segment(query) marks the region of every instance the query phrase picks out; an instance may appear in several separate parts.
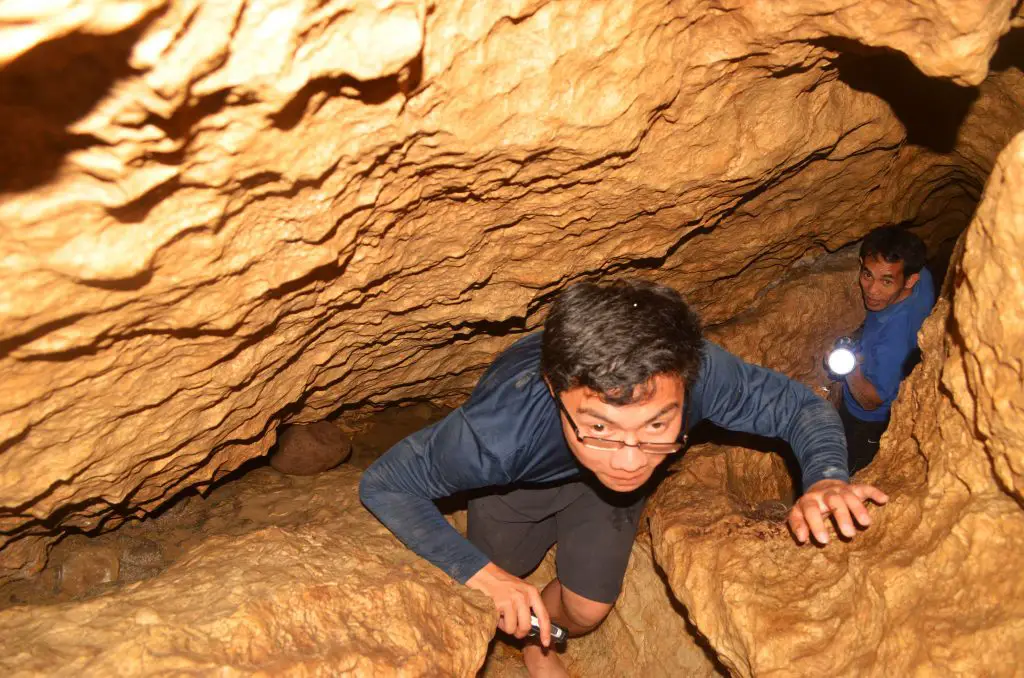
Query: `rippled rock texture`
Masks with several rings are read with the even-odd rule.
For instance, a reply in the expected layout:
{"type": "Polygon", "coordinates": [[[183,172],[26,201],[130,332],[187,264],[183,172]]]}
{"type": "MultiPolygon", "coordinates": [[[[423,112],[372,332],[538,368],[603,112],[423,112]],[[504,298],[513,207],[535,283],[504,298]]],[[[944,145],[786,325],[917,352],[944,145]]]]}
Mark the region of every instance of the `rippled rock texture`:
{"type": "MultiPolygon", "coordinates": [[[[365,410],[415,399],[457,405],[495,352],[541,321],[550,297],[572,280],[634,273],[673,284],[686,293],[726,346],[812,383],[819,377],[809,338],[858,321],[813,313],[850,292],[821,262],[880,223],[917,223],[934,253],[950,247],[970,216],[998,152],[1024,123],[1021,58],[998,41],[1022,15],[1013,0],[814,2],[508,1],[86,0],[0,5],[0,362],[0,580],[36,573],[62,530],[102,532],[157,508],[186,488],[202,488],[275,445],[278,428],[339,415],[354,428],[365,410]],[[807,281],[805,307],[788,307],[772,290],[781,279],[807,281]]],[[[829,668],[839,673],[1006,670],[983,662],[1020,635],[1020,545],[1020,225],[1018,145],[1005,157],[966,246],[954,304],[927,325],[927,360],[906,390],[879,462],[870,472],[895,498],[872,531],[850,546],[796,550],[772,516],[771,501],[789,492],[776,456],[708,449],[657,498],[653,556],[723,661],[739,673],[829,668]]],[[[323,515],[203,543],[155,577],[145,551],[114,563],[103,554],[62,563],[74,586],[149,573],[128,588],[73,605],[2,613],[10,670],[47,672],[48,653],[60,651],[70,673],[231,670],[306,673],[405,666],[410,674],[475,672],[494,624],[489,610],[397,545],[347,496],[332,491],[323,515]],[[389,634],[376,633],[355,611],[377,616],[397,600],[403,605],[389,634]],[[398,568],[410,575],[400,581],[374,579],[398,568]],[[358,603],[362,587],[387,591],[358,603]]],[[[662,650],[631,655],[653,675],[662,650]]],[[[627,654],[593,665],[617,672],[627,654]]],[[[631,637],[610,621],[608,638],[631,637]]],[[[640,613],[624,604],[623,626],[640,613]]]]}
{"type": "Polygon", "coordinates": [[[748,511],[744,503],[771,498],[773,487],[753,484],[744,498],[720,455],[695,455],[659,491],[651,519],[655,558],[667,570],[672,588],[725,664],[737,675],[1016,675],[1024,659],[1024,582],[1021,559],[1024,548],[1022,499],[1024,375],[1019,357],[1024,353],[1024,139],[1022,134],[1002,154],[946,285],[946,295],[920,332],[924,361],[904,384],[876,462],[860,478],[884,488],[893,498],[887,507],[871,511],[875,524],[849,544],[835,539],[827,548],[796,547],[783,524],[748,511]]]}
{"type": "Polygon", "coordinates": [[[996,153],[1019,122],[1021,71],[1009,66],[985,80],[987,66],[1011,20],[1014,2],[726,2],[384,2],[273,0],[93,0],[58,4],[7,3],[0,10],[0,143],[6,162],[0,182],[0,368],[6,378],[0,420],[0,578],[38,571],[55,529],[107,529],[162,504],[182,488],[204,485],[273,446],[278,427],[416,397],[457,404],[494,352],[540,321],[550,295],[572,280],[593,275],[639,273],[677,285],[713,324],[732,319],[792,266],[854,241],[873,225],[904,221],[930,224],[936,246],[963,226],[996,153]],[[878,73],[909,74],[891,89],[927,103],[928,115],[909,116],[876,96],[878,73]],[[938,90],[916,70],[975,89],[938,90]]]}
{"type": "Polygon", "coordinates": [[[358,471],[343,468],[314,477],[287,478],[267,467],[246,477],[203,518],[206,538],[194,532],[198,541],[162,572],[120,589],[94,592],[90,600],[45,606],[22,606],[0,611],[0,671],[6,676],[246,675],[301,676],[362,675],[412,676],[473,675],[482,664],[494,621],[494,611],[486,597],[460,586],[401,546],[357,501],[358,471]]]}

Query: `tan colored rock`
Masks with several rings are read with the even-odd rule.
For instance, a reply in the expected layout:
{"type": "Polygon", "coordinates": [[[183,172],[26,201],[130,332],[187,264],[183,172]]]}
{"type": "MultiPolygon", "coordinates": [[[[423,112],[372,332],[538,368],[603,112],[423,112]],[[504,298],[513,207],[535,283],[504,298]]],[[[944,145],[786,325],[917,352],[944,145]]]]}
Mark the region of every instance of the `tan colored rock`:
{"type": "Polygon", "coordinates": [[[358,473],[342,468],[313,477],[285,477],[267,470],[243,481],[243,489],[219,510],[243,506],[262,511],[262,521],[236,534],[211,536],[158,576],[82,602],[0,610],[0,673],[6,676],[219,675],[305,675],[471,676],[481,666],[494,625],[494,611],[488,600],[453,581],[406,550],[357,502],[358,473]]]}
{"type": "Polygon", "coordinates": [[[278,440],[277,446],[270,458],[270,464],[277,471],[291,475],[313,475],[330,469],[342,462],[351,454],[352,445],[347,435],[330,422],[324,421],[305,425],[293,425],[285,427],[278,440]]]}
{"type": "MultiPolygon", "coordinates": [[[[943,384],[955,394],[954,403],[967,421],[973,423],[1001,489],[1020,501],[1024,499],[1024,310],[1024,147],[1024,138],[1019,137],[1000,157],[1000,162],[986,189],[986,196],[966,236],[963,261],[956,273],[952,326],[950,330],[962,343],[949,359],[943,374],[943,384]]],[[[996,489],[984,481],[980,486],[990,491],[996,489]]],[[[978,480],[988,481],[983,474],[978,480]]]]}
{"type": "Polygon", "coordinates": [[[120,574],[120,560],[118,552],[110,547],[85,545],[68,553],[57,566],[57,585],[61,593],[75,597],[81,596],[105,584],[116,582],[120,574]]]}
{"type": "MultiPolygon", "coordinates": [[[[689,625],[685,613],[672,595],[654,562],[649,536],[641,531],[634,546],[620,597],[606,620],[594,631],[584,636],[570,639],[560,655],[571,676],[643,676],[653,678],[702,678],[722,675],[713,656],[689,625]]],[[[479,678],[525,678],[528,674],[518,649],[497,640],[479,678]]],[[[527,580],[541,589],[556,576],[555,547],[527,580]]],[[[457,516],[454,523],[464,530],[464,516],[457,516]]]]}
{"type": "Polygon", "coordinates": [[[903,385],[877,460],[861,475],[892,495],[888,507],[872,510],[873,526],[848,544],[836,539],[825,548],[796,546],[784,525],[745,512],[729,491],[722,455],[697,455],[659,493],[651,514],[655,560],[666,569],[672,588],[725,664],[737,675],[972,675],[1014,676],[1024,662],[1024,589],[1020,558],[1024,550],[1024,515],[1020,501],[1020,413],[1024,384],[1019,358],[1024,325],[1020,282],[1024,274],[1019,244],[1024,240],[1024,136],[1018,136],[1000,158],[975,218],[964,239],[962,263],[953,269],[947,288],[954,301],[941,300],[919,335],[925,359],[903,385]]]}
{"type": "Polygon", "coordinates": [[[426,403],[419,403],[409,406],[394,406],[372,414],[363,421],[359,431],[354,434],[352,440],[352,454],[347,463],[361,469],[368,468],[370,464],[394,445],[409,435],[442,418],[450,410],[432,406],[426,403]]]}
{"type": "MultiPolygon", "coordinates": [[[[567,667],[575,676],[640,676],[652,678],[671,678],[681,676],[693,678],[708,678],[720,675],[713,658],[689,625],[683,608],[678,604],[658,570],[652,555],[649,537],[642,533],[635,544],[620,597],[610,615],[595,632],[570,641],[566,656],[567,667]]],[[[554,575],[552,561],[546,574],[554,575]]]]}
{"type": "MultiPolygon", "coordinates": [[[[279,422],[301,424],[415,398],[457,404],[495,352],[541,321],[547,300],[568,282],[593,274],[642,270],[685,291],[712,324],[734,319],[792,267],[849,243],[877,224],[964,213],[996,150],[989,141],[947,154],[904,143],[908,133],[884,100],[846,85],[835,63],[840,51],[867,46],[901,51],[927,74],[978,84],[1015,7],[1013,1],[734,3],[713,7],[687,1],[446,3],[267,0],[137,2],[88,0],[69,4],[6,3],[0,11],[0,147],[8,161],[0,185],[0,369],[6,379],[0,431],[0,577],[23,576],[41,568],[55,526],[88,530],[114,527],[127,516],[153,510],[190,485],[204,486],[270,448],[279,422]]],[[[982,85],[978,118],[1003,110],[1009,125],[1019,125],[1020,72],[1012,69],[982,85]]]]}

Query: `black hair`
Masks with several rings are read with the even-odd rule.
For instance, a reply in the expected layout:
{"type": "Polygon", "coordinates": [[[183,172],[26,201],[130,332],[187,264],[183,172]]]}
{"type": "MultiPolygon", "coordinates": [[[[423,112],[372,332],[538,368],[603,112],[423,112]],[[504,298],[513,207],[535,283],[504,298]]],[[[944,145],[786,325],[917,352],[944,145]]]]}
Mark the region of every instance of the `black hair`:
{"type": "Polygon", "coordinates": [[[919,273],[926,261],[926,249],[924,244],[918,236],[899,226],[885,226],[873,230],[864,238],[860,250],[861,259],[877,256],[890,263],[903,262],[903,273],[905,277],[919,273]]]}
{"type": "Polygon", "coordinates": [[[576,387],[586,387],[600,394],[605,402],[620,405],[646,398],[649,382],[655,375],[672,374],[681,376],[687,386],[695,381],[699,372],[702,348],[702,330],[699,318],[689,307],[678,292],[668,287],[645,281],[626,279],[604,283],[582,282],[574,284],[562,291],[553,304],[544,324],[541,364],[542,374],[557,394],[576,387]]]}

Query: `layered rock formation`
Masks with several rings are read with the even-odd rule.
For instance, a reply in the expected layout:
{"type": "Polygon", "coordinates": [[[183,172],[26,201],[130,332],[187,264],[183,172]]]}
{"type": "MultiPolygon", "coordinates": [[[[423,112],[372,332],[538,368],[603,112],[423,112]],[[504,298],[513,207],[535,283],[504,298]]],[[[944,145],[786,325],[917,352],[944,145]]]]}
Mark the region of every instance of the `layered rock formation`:
{"type": "MultiPolygon", "coordinates": [[[[893,498],[887,507],[872,512],[873,526],[850,543],[835,538],[827,548],[795,547],[784,525],[746,513],[720,456],[698,455],[660,489],[651,518],[656,560],[666,568],[673,589],[722,660],[737,675],[803,676],[815,671],[833,675],[1016,675],[1024,659],[1024,586],[1019,555],[1024,552],[1022,497],[1024,378],[1020,360],[1024,346],[1024,251],[1024,134],[1003,152],[962,248],[962,262],[956,265],[943,298],[921,331],[923,362],[903,385],[877,460],[860,478],[884,489],[893,498]]],[[[750,494],[766,493],[755,484],[750,494]]]]}
{"type": "Polygon", "coordinates": [[[308,676],[349,675],[425,676],[474,674],[483,663],[495,616],[487,597],[458,585],[405,549],[377,521],[358,507],[358,472],[344,468],[312,478],[287,478],[266,468],[220,503],[215,513],[206,517],[207,529],[217,532],[189,548],[183,558],[158,575],[82,602],[43,606],[23,606],[0,612],[0,668],[5,676],[243,675],[308,676]]]}
{"type": "MultiPolygon", "coordinates": [[[[154,510],[186,488],[200,489],[273,446],[279,426],[341,415],[353,430],[368,409],[415,399],[456,405],[496,351],[539,323],[553,293],[579,278],[633,273],[683,289],[727,347],[814,384],[824,340],[857,323],[855,308],[849,259],[827,257],[878,224],[912,222],[940,256],[965,226],[999,151],[1024,124],[1024,88],[1018,37],[997,53],[1000,36],[1022,22],[1019,4],[1008,0],[945,2],[614,2],[531,0],[480,2],[241,0],[88,0],[0,6],[0,280],[0,365],[6,384],[0,407],[0,580],[30,576],[41,568],[55,539],[67,531],[103,532],[154,510]]],[[[826,662],[834,672],[972,670],[971,649],[1020,639],[1019,584],[1009,573],[1021,512],[1019,289],[1019,206],[1012,192],[1018,143],[990,184],[989,201],[968,239],[947,335],[941,312],[927,326],[927,360],[905,391],[879,464],[869,473],[896,497],[874,529],[849,546],[796,550],[763,503],[791,492],[779,457],[711,447],[695,450],[655,502],[654,558],[722,660],[737,673],[797,671],[826,662]]],[[[11,610],[0,623],[27,648],[11,668],[45,670],[35,659],[62,643],[69,668],[105,673],[120,651],[139,663],[166,655],[167,670],[314,671],[298,655],[318,654],[326,672],[362,667],[356,646],[395,662],[416,642],[441,649],[408,673],[472,672],[482,659],[491,613],[377,533],[380,562],[402,562],[426,588],[389,593],[415,607],[394,640],[354,630],[321,643],[301,629],[345,626],[335,609],[352,589],[375,583],[294,545],[314,543],[332,554],[365,547],[345,531],[374,530],[352,494],[322,524],[290,525],[197,547],[185,565],[111,596],[52,610],[36,624],[29,609],[11,610]],[[248,581],[238,567],[261,557],[261,543],[282,548],[280,579],[248,581]],[[420,604],[451,611],[452,625],[420,627],[420,604]],[[97,643],[76,644],[67,628],[95,619],[97,643]],[[133,647],[110,644],[144,626],[147,640],[133,647]],[[253,655],[237,655],[221,633],[252,645],[253,655]],[[285,598],[302,599],[315,620],[287,607],[285,598]],[[201,619],[188,607],[209,604],[201,619]]],[[[620,671],[625,656],[654,675],[665,651],[655,643],[587,665],[598,671],[620,671]]],[[[708,670],[685,645],[664,672],[708,670]]],[[[629,643],[638,609],[601,631],[629,643]]]]}
{"type": "MultiPolygon", "coordinates": [[[[884,101],[845,83],[841,51],[900,49],[922,72],[976,85],[1011,18],[1010,0],[892,6],[884,2],[707,5],[693,2],[305,3],[294,0],[127,2],[93,0],[59,12],[18,5],[4,7],[0,126],[7,164],[0,201],[0,223],[4,225],[0,338],[7,389],[0,419],[0,527],[4,576],[36,571],[55,528],[104,529],[159,505],[182,488],[205,484],[272,446],[277,426],[415,396],[455,402],[510,333],[537,325],[550,294],[580,276],[644,270],[685,290],[712,323],[735,316],[792,264],[854,240],[872,225],[930,216],[930,197],[950,183],[981,186],[987,155],[971,161],[904,144],[908,131],[884,101]]],[[[986,82],[975,108],[1013,109],[1021,88],[986,82]]]]}

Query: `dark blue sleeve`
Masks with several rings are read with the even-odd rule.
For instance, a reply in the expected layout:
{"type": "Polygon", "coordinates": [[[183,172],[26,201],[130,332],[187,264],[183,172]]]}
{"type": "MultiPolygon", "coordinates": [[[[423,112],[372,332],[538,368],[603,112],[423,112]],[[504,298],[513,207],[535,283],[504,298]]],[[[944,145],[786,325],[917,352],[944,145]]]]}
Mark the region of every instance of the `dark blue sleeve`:
{"type": "Polygon", "coordinates": [[[444,518],[433,501],[466,490],[509,483],[509,478],[495,458],[487,451],[465,415],[460,407],[443,420],[406,438],[397,444],[367,469],[360,482],[360,499],[367,508],[407,546],[463,584],[489,562],[489,558],[454,529],[444,518]]]}
{"type": "Polygon", "coordinates": [[[782,439],[789,443],[802,470],[804,490],[822,479],[838,479],[849,482],[846,443],[841,421],[835,409],[825,400],[816,396],[806,387],[773,370],[747,363],[714,344],[705,341],[701,371],[694,389],[696,415],[726,429],[782,439]]]}
{"type": "Polygon", "coordinates": [[[862,375],[872,384],[882,402],[890,402],[896,398],[903,376],[904,365],[917,341],[911,342],[911,338],[916,339],[916,332],[911,332],[909,319],[902,315],[893,318],[885,324],[873,339],[863,358],[862,375]]]}

